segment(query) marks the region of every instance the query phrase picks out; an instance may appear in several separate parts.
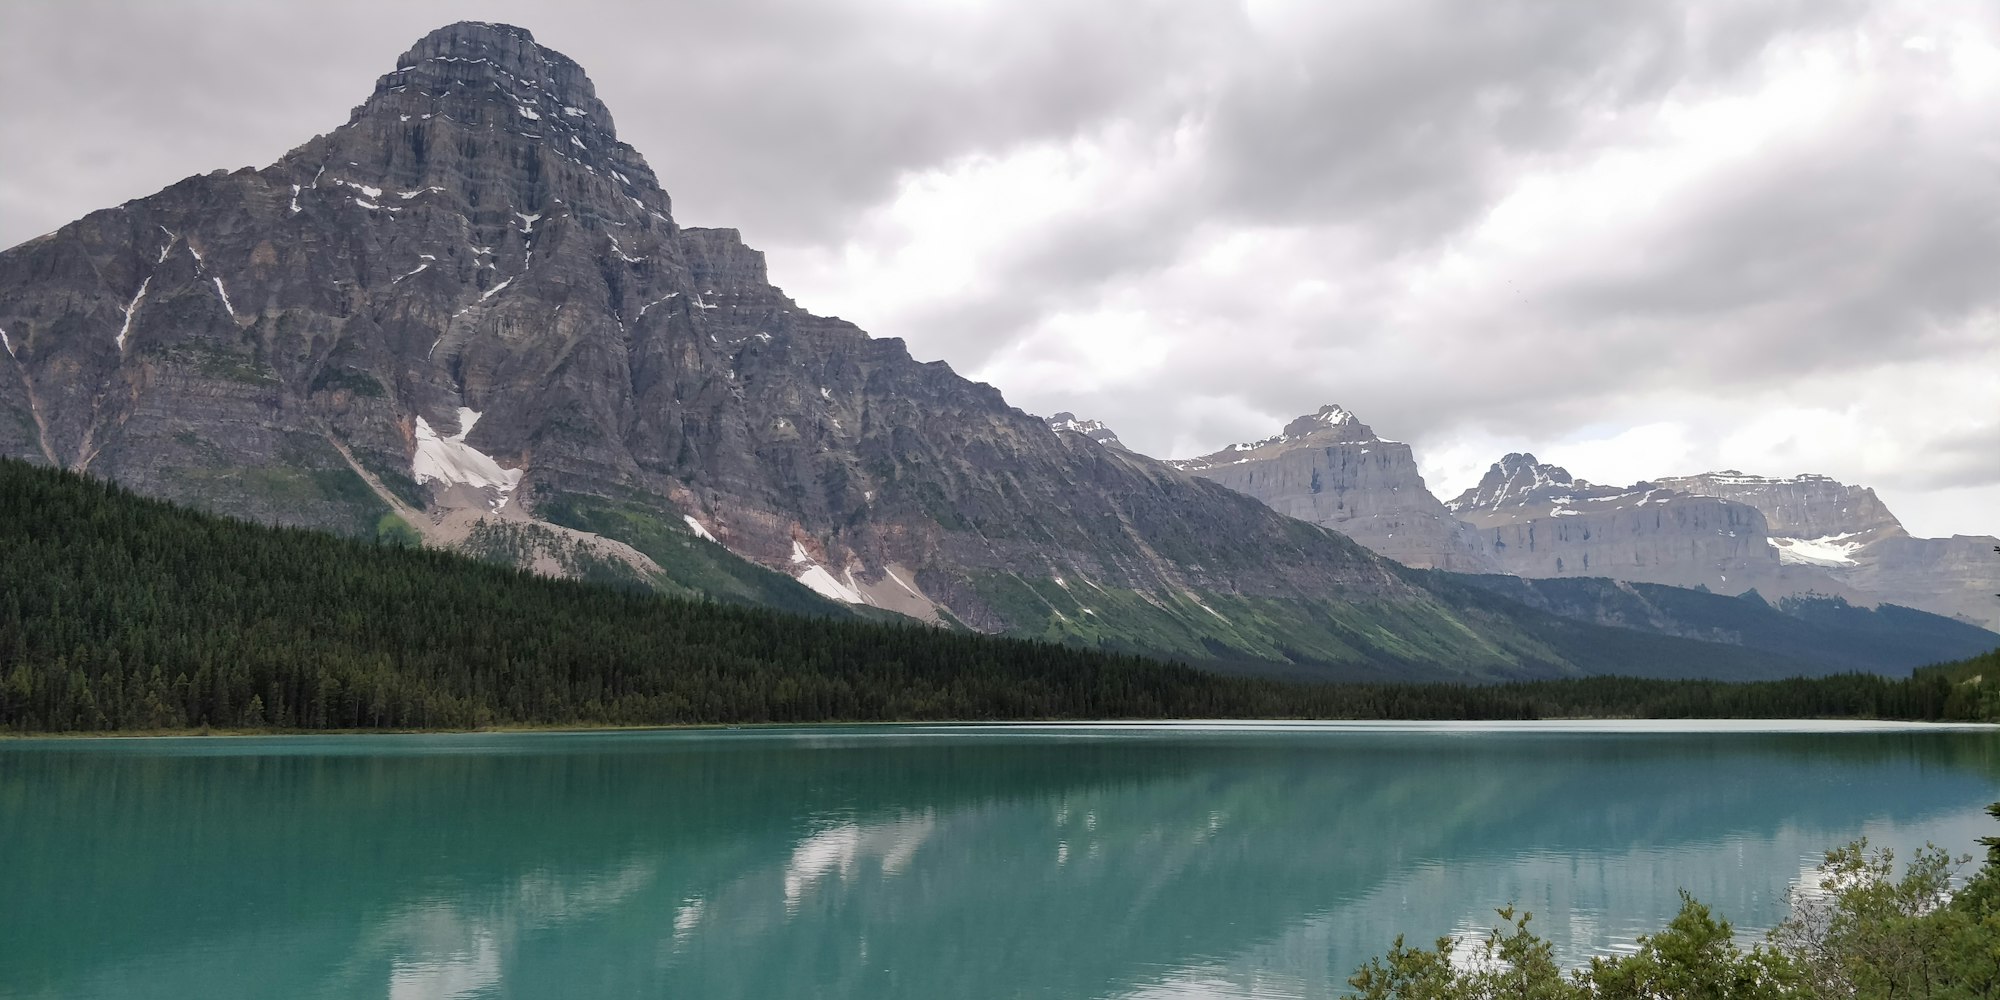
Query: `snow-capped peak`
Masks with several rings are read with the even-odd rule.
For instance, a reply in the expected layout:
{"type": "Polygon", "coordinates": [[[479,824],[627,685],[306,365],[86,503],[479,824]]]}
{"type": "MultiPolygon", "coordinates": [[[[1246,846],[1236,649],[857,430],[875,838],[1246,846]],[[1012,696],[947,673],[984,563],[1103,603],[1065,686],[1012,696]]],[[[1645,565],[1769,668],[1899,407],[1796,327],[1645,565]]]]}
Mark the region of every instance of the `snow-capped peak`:
{"type": "Polygon", "coordinates": [[[1363,423],[1351,412],[1336,404],[1327,404],[1313,413],[1301,416],[1287,423],[1279,434],[1260,440],[1231,444],[1216,452],[1194,459],[1170,460],[1168,464],[1183,471],[1198,471],[1224,465],[1240,464],[1278,453],[1250,454],[1261,450],[1295,443],[1373,443],[1382,441],[1369,426],[1363,423]]]}
{"type": "Polygon", "coordinates": [[[1586,481],[1575,479],[1567,470],[1557,466],[1541,463],[1530,453],[1510,453],[1492,465],[1480,483],[1445,505],[1453,511],[1498,507],[1505,504],[1521,502],[1530,495],[1556,487],[1566,494],[1591,486],[1586,481]]]}
{"type": "Polygon", "coordinates": [[[1305,437],[1309,435],[1329,435],[1340,442],[1358,442],[1379,440],[1372,429],[1361,422],[1352,412],[1337,404],[1327,404],[1313,413],[1300,416],[1286,425],[1277,440],[1281,442],[1305,437]]]}
{"type": "Polygon", "coordinates": [[[1064,411],[1045,419],[1051,429],[1059,432],[1066,431],[1082,434],[1103,446],[1126,450],[1124,446],[1115,433],[1102,422],[1094,419],[1079,419],[1073,413],[1064,411]]]}

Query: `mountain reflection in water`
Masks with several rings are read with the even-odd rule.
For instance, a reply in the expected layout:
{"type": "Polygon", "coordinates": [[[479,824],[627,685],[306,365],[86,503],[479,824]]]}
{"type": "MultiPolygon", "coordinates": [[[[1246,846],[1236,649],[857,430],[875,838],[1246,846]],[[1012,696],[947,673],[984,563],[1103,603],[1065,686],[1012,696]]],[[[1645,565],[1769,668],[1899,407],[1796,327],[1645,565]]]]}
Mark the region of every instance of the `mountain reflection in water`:
{"type": "Polygon", "coordinates": [[[2000,793],[2000,740],[1990,733],[1851,729],[1783,733],[1484,727],[1280,727],[1265,731],[1223,728],[874,727],[669,733],[25,742],[0,745],[0,848],[13,876],[0,921],[0,997],[655,997],[1278,997],[1338,995],[1353,968],[1404,932],[1414,940],[1480,933],[1498,905],[1519,902],[1571,961],[1662,925],[1684,887],[1745,928],[1782,917],[1787,891],[1825,848],[1862,834],[1905,848],[1930,839],[1962,851],[1991,824],[1980,810],[2000,793]]]}

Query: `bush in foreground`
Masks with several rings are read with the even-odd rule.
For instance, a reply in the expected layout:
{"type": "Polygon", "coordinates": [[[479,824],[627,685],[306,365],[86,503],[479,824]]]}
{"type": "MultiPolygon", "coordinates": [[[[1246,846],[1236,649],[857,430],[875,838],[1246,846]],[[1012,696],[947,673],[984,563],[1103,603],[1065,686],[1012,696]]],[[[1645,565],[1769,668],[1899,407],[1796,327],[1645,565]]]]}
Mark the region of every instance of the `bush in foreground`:
{"type": "MultiPolygon", "coordinates": [[[[1664,931],[1640,938],[1634,955],[1593,959],[1587,968],[1566,971],[1555,961],[1552,945],[1529,930],[1530,914],[1500,910],[1505,926],[1466,954],[1448,937],[1428,949],[1407,947],[1400,936],[1386,956],[1372,960],[1348,980],[1366,1000],[1726,1000],[1952,1000],[2000,997],[2000,837],[1986,837],[1986,863],[1954,892],[1954,875],[1971,857],[1954,859],[1936,846],[1919,850],[1899,879],[1890,853],[1859,841],[1830,852],[1820,870],[1820,891],[1799,894],[1789,918],[1747,951],[1736,943],[1730,925],[1684,892],[1682,909],[1664,931]]],[[[2000,802],[1987,810],[2000,819],[2000,802]]]]}

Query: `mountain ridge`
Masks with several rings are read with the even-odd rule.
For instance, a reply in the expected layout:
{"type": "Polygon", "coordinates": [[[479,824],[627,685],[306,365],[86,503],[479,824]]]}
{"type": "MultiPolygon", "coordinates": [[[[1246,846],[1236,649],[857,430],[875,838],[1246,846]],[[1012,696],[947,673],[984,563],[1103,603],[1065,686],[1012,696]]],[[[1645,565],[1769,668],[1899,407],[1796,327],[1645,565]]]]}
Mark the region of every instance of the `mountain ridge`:
{"type": "Polygon", "coordinates": [[[1288,422],[1277,436],[1229,446],[1199,458],[1169,462],[1173,467],[1257,499],[1281,513],[1340,532],[1377,553],[1410,567],[1475,573],[1496,572],[1501,567],[1426,486],[1409,445],[1384,439],[1352,412],[1334,403],[1288,422]]]}
{"type": "Polygon", "coordinates": [[[193,177],[0,254],[0,316],[11,372],[0,378],[0,453],[101,475],[147,493],[258,521],[323,527],[363,536],[411,528],[436,545],[506,552],[559,571],[570,545],[589,545],[670,593],[722,589],[745,600],[830,601],[988,631],[1205,660],[1433,666],[1468,677],[1543,676],[1587,670],[1536,637],[1533,613],[1458,604],[1337,533],[1291,520],[1224,488],[1079,434],[1059,433],[986,387],[840,320],[812,315],[770,283],[764,259],[733,230],[680,226],[645,159],[621,141],[579,66],[515,28],[464,21],[421,38],[340,127],[306,141],[269,167],[193,177]],[[779,588],[737,563],[742,560],[792,579],[779,588]]]}
{"type": "Polygon", "coordinates": [[[1734,470],[1660,478],[1619,487],[1591,483],[1525,452],[1509,453],[1491,465],[1480,481],[1443,504],[1426,488],[1406,445],[1384,440],[1345,408],[1332,404],[1288,423],[1282,433],[1169,464],[1224,484],[1290,515],[1331,527],[1406,565],[1480,575],[1504,573],[1530,580],[1602,578],[1742,594],[1836,597],[1860,605],[1883,603],[1920,609],[1989,628],[2000,628],[2000,562],[1986,556],[2000,540],[1981,535],[1922,540],[1911,536],[1873,490],[1812,473],[1773,478],[1734,470]],[[1369,480],[1351,467],[1358,458],[1394,448],[1399,475],[1369,480]],[[1384,511],[1403,515],[1388,530],[1370,523],[1384,511]],[[1430,536],[1408,531],[1414,519],[1430,536]]]}

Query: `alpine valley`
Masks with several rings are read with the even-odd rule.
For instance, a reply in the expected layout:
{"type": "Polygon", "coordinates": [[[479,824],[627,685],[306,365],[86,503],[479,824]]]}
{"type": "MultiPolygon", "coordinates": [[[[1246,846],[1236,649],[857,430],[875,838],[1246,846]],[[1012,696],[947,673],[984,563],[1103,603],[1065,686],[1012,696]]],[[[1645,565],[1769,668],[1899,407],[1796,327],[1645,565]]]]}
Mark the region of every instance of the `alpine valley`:
{"type": "Polygon", "coordinates": [[[1426,490],[1408,446],[1386,441],[1338,407],[1299,419],[1277,437],[1190,462],[1164,463],[1126,450],[1104,426],[1063,413],[1052,423],[1009,406],[997,390],[791,301],[735,230],[682,227],[646,160],[624,142],[580,66],[512,26],[461,22],[421,38],[344,123],[266,167],[196,176],[0,253],[0,455],[110,479],[134,491],[254,521],[421,542],[539,571],[819,615],[890,618],[1165,656],[1203,665],[1312,677],[1499,678],[1615,673],[1756,677],[1850,669],[1892,671],[2000,646],[1996,619],[1973,595],[1996,587],[1985,539],[1911,539],[1871,493],[1821,479],[1763,480],[1731,473],[1607,489],[1511,455],[1476,489],[1446,505],[1426,490]],[[1549,577],[1590,579],[1585,591],[1545,591],[1549,577]],[[1844,657],[1825,656],[1829,634],[1850,637],[1844,657]]]}

